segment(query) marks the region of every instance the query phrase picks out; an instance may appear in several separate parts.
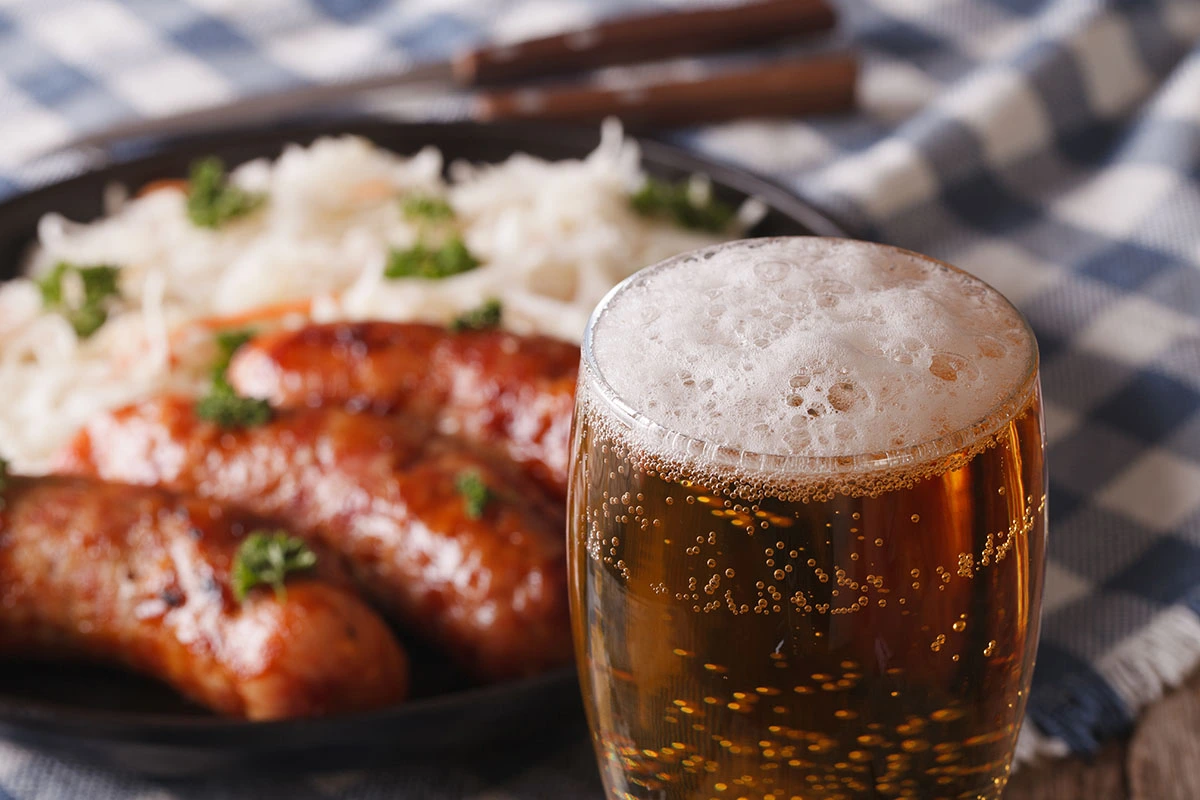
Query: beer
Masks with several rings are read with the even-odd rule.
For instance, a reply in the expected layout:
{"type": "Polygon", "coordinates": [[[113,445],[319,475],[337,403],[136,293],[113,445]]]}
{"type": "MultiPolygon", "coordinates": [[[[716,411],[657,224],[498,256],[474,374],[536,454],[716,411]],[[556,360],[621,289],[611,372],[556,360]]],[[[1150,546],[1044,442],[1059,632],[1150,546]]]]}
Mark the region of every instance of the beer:
{"type": "Polygon", "coordinates": [[[1029,685],[1037,639],[1045,532],[1045,480],[1036,345],[1024,321],[994,290],[955,269],[905,251],[842,240],[783,239],[733,243],[672,260],[634,276],[608,297],[589,325],[578,399],[569,514],[572,608],[581,679],[604,783],[613,798],[703,799],[997,798],[1005,785],[1029,685]]]}

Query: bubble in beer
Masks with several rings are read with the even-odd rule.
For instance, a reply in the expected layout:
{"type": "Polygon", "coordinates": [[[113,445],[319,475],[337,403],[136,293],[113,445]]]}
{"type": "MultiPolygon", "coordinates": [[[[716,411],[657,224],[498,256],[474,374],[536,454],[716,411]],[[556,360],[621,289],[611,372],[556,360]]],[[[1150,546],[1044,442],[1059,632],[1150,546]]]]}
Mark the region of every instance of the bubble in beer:
{"type": "Polygon", "coordinates": [[[1004,299],[971,276],[915,254],[862,242],[801,237],[731,243],[673,259],[632,279],[608,304],[595,325],[593,361],[622,400],[669,430],[720,447],[770,455],[845,456],[917,446],[981,420],[998,407],[1027,372],[1034,345],[1018,315],[1004,299]],[[638,336],[621,335],[620,331],[642,327],[638,336]],[[1015,358],[1007,341],[1026,351],[1015,358]]]}

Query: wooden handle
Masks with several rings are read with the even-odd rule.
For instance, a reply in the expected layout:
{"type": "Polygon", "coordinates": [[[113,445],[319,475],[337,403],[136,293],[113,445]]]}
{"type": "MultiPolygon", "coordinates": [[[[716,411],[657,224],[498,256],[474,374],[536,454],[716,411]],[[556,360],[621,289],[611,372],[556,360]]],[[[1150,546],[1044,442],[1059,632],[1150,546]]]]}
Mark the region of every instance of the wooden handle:
{"type": "Polygon", "coordinates": [[[848,110],[854,107],[857,63],[851,55],[837,55],[787,62],[698,80],[655,84],[642,87],[616,89],[598,88],[521,89],[480,95],[476,114],[485,121],[524,119],[538,119],[590,123],[615,115],[632,128],[662,127],[718,121],[746,117],[781,117],[848,110]]]}
{"type": "Polygon", "coordinates": [[[491,85],[528,78],[585,70],[604,65],[625,64],[755,45],[801,34],[831,29],[835,23],[835,13],[824,0],[760,0],[746,4],[682,12],[670,12],[620,19],[581,30],[503,46],[488,46],[466,53],[454,60],[455,79],[466,85],[491,85]]]}

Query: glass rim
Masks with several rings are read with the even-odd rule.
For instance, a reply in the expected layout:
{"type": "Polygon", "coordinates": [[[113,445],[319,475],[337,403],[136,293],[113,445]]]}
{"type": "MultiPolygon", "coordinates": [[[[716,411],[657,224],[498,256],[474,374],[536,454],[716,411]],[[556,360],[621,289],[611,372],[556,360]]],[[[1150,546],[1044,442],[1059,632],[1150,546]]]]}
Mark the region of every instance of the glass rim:
{"type": "Polygon", "coordinates": [[[595,389],[594,393],[621,422],[635,431],[651,435],[655,442],[670,443],[670,452],[660,454],[689,458],[701,454],[716,466],[766,473],[818,476],[874,472],[922,464],[946,457],[996,432],[1024,409],[1038,388],[1040,357],[1037,339],[1027,319],[1004,294],[982,279],[960,268],[933,257],[897,246],[845,237],[781,236],[734,240],[681,253],[643,268],[624,279],[607,292],[591,313],[584,331],[581,350],[581,378],[595,389]],[[596,360],[593,340],[597,325],[614,301],[626,290],[656,273],[675,266],[679,261],[748,241],[772,242],[799,238],[812,239],[830,243],[848,242],[862,244],[929,262],[967,277],[993,293],[1014,313],[1026,332],[1031,345],[1022,377],[1004,397],[974,422],[937,437],[900,447],[873,451],[832,455],[761,453],[706,441],[675,430],[654,420],[625,401],[608,381],[596,360]]]}

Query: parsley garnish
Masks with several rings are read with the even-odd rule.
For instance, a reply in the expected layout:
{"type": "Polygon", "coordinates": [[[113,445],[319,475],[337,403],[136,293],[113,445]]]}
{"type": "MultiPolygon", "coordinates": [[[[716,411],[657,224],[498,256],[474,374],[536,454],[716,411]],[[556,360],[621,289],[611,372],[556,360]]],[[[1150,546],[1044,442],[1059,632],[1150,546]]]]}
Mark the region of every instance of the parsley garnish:
{"type": "Polygon", "coordinates": [[[450,323],[450,329],[454,332],[461,332],[469,330],[482,330],[496,328],[500,324],[502,316],[502,303],[497,299],[492,298],[484,302],[481,306],[460,315],[450,323]]]}
{"type": "Polygon", "coordinates": [[[492,497],[492,493],[478,472],[472,470],[459,473],[456,480],[456,490],[462,496],[467,517],[474,520],[482,517],[484,510],[492,497]]]}
{"type": "Polygon", "coordinates": [[[244,345],[253,339],[257,332],[251,329],[236,329],[217,332],[215,339],[218,350],[218,357],[214,364],[212,372],[214,382],[226,382],[226,373],[235,353],[244,345]]]}
{"type": "MultiPolygon", "coordinates": [[[[9,466],[7,461],[0,457],[0,494],[6,490],[9,476],[9,466]]],[[[0,508],[4,506],[4,501],[2,497],[0,497],[0,508]]]]}
{"type": "Polygon", "coordinates": [[[264,195],[245,191],[229,183],[223,161],[217,157],[209,157],[193,162],[190,171],[187,201],[189,219],[198,227],[216,228],[231,220],[244,215],[258,208],[266,200],[264,195]]]}
{"type": "Polygon", "coordinates": [[[454,209],[445,199],[430,195],[411,195],[403,201],[403,211],[405,216],[411,220],[443,221],[453,219],[455,215],[454,209]]]}
{"type": "Polygon", "coordinates": [[[669,218],[684,228],[719,233],[728,229],[736,213],[733,207],[710,196],[707,200],[697,204],[691,194],[687,182],[671,183],[650,178],[630,199],[632,208],[642,216],[669,218]]]}
{"type": "Polygon", "coordinates": [[[60,260],[38,283],[45,309],[58,311],[69,321],[79,338],[89,338],[107,321],[109,308],[113,299],[120,296],[118,284],[119,268],[111,265],[102,265],[82,267],[60,260]],[[63,284],[71,276],[78,276],[82,286],[82,298],[77,305],[69,302],[63,284]]]}
{"type": "Polygon", "coordinates": [[[216,423],[220,427],[228,429],[260,426],[270,421],[274,415],[268,401],[240,396],[228,381],[226,373],[234,355],[238,349],[252,339],[255,334],[252,330],[233,330],[218,333],[216,337],[218,356],[212,368],[212,385],[208,394],[196,402],[195,411],[199,418],[216,423]]]}
{"type": "Polygon", "coordinates": [[[435,249],[419,243],[410,248],[403,250],[393,249],[390,253],[384,275],[390,279],[410,277],[429,279],[441,279],[469,271],[479,266],[480,262],[466,247],[461,237],[455,234],[439,247],[435,249]]]}
{"type": "Polygon", "coordinates": [[[261,426],[269,422],[273,416],[273,412],[268,402],[264,400],[240,396],[226,383],[214,385],[208,394],[197,402],[195,409],[197,417],[217,424],[221,428],[229,429],[261,426]]]}
{"type": "Polygon", "coordinates": [[[253,531],[241,544],[236,554],[231,573],[232,590],[238,601],[242,602],[250,590],[259,585],[271,586],[280,602],[286,598],[285,582],[289,573],[310,569],[317,563],[317,556],[303,541],[281,530],[277,531],[253,531]]]}

